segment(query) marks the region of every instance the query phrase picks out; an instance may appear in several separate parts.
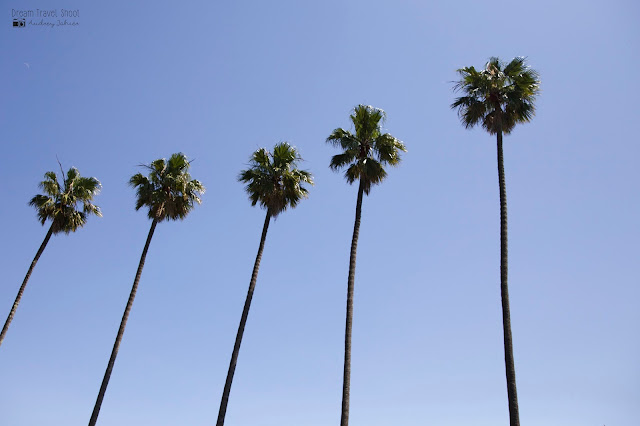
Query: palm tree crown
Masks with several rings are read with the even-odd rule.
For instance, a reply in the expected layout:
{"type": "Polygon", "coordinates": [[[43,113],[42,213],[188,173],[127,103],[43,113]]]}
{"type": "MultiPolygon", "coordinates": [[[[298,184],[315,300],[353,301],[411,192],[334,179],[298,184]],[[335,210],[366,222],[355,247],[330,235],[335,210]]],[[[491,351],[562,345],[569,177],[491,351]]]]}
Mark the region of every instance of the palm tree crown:
{"type": "Polygon", "coordinates": [[[164,158],[153,161],[150,165],[143,165],[150,170],[149,178],[139,173],[131,177],[129,184],[137,189],[137,196],[135,209],[138,210],[144,206],[149,208],[148,215],[150,219],[154,219],[158,221],[184,219],[194,207],[196,203],[200,204],[201,200],[199,196],[205,192],[205,187],[197,180],[192,180],[188,171],[191,164],[183,153],[174,153],[167,162],[164,158]]]}
{"type": "Polygon", "coordinates": [[[45,173],[45,179],[39,185],[46,194],[38,194],[31,199],[29,204],[37,209],[37,216],[43,226],[49,218],[52,222],[52,233],[56,234],[62,232],[67,233],[74,232],[86,223],[88,215],[93,214],[100,217],[102,216],[100,209],[90,201],[100,192],[101,184],[96,178],[81,177],[77,169],[72,167],[67,173],[61,186],[54,171],[45,173]],[[77,207],[78,203],[82,203],[82,212],[77,207]]]}
{"type": "Polygon", "coordinates": [[[257,204],[266,209],[270,216],[275,217],[289,207],[293,208],[304,198],[308,198],[308,191],[302,184],[307,183],[313,185],[313,178],[310,172],[297,168],[297,163],[301,158],[297,150],[286,142],[282,142],[274,146],[273,154],[263,147],[253,153],[248,169],[241,171],[238,180],[246,184],[245,189],[248,194],[253,206],[257,204]]]}
{"type": "Polygon", "coordinates": [[[496,134],[500,131],[505,134],[510,133],[517,123],[529,122],[533,116],[535,111],[534,100],[540,89],[539,73],[527,67],[525,57],[517,57],[507,64],[492,56],[487,63],[484,70],[478,71],[472,66],[456,70],[462,79],[454,85],[454,90],[463,92],[464,96],[458,97],[450,107],[458,110],[459,117],[467,129],[479,124],[491,134],[496,134]]]}
{"type": "Polygon", "coordinates": [[[388,175],[382,166],[388,164],[394,166],[400,163],[399,151],[407,152],[402,142],[387,133],[382,134],[381,125],[387,116],[383,110],[370,106],[358,105],[350,116],[355,129],[355,135],[348,131],[341,128],[335,129],[326,141],[335,146],[342,148],[345,152],[333,156],[330,163],[330,168],[335,171],[346,167],[345,177],[349,185],[360,179],[365,193],[368,194],[372,185],[378,184],[388,175]]]}

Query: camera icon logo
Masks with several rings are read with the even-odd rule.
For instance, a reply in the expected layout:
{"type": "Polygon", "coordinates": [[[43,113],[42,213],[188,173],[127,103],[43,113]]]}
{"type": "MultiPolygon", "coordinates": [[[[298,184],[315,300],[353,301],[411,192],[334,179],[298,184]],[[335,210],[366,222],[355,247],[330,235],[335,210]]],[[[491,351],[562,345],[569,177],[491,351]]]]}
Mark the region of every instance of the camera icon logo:
{"type": "Polygon", "coordinates": [[[13,19],[13,27],[24,27],[26,26],[26,22],[25,19],[20,20],[16,19],[13,19]]]}

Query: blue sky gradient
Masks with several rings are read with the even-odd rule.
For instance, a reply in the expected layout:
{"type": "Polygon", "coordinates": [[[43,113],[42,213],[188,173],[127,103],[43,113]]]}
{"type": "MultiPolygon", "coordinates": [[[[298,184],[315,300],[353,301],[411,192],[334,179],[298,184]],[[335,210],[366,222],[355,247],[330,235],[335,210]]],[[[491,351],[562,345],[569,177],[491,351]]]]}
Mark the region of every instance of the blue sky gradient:
{"type": "Polygon", "coordinates": [[[491,426],[508,424],[499,292],[499,213],[495,139],[480,129],[465,130],[450,107],[457,67],[482,66],[490,56],[525,56],[543,80],[535,119],[504,138],[509,216],[509,279],[520,414],[522,426],[634,426],[640,423],[640,317],[638,121],[640,6],[633,1],[493,2],[354,1],[122,2],[26,2],[4,1],[0,35],[4,89],[0,103],[2,224],[0,314],[7,315],[26,271],[45,234],[28,204],[45,172],[76,166],[83,176],[97,176],[104,188],[95,201],[105,213],[74,234],[53,236],[36,267],[0,352],[0,426],[69,426],[88,422],[150,224],[145,214],[134,210],[135,193],[126,183],[142,164],[182,151],[193,160],[191,174],[208,188],[202,202],[184,222],[158,224],[98,423],[102,425],[209,425],[214,423],[265,213],[251,206],[237,178],[253,151],[285,140],[298,147],[316,181],[308,200],[272,221],[232,389],[226,424],[266,426],[338,424],[340,412],[346,283],[357,188],[327,168],[335,149],[323,142],[335,127],[350,127],[349,113],[356,104],[369,104],[387,111],[385,129],[407,145],[402,164],[364,200],[356,273],[350,426],[491,426]],[[12,27],[12,9],[80,9],[77,27],[12,27]]]}

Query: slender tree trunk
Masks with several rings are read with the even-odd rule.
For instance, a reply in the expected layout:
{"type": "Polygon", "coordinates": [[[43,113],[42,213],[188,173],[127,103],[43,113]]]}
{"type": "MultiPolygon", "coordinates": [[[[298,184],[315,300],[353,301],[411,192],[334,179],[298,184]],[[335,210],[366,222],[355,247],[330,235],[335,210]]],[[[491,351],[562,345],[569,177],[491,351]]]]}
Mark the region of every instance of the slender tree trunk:
{"type": "Polygon", "coordinates": [[[500,226],[501,248],[501,263],[500,270],[503,325],[505,364],[509,406],[510,426],[520,426],[517,396],[515,369],[513,351],[511,326],[508,287],[508,257],[507,234],[507,209],[506,188],[503,157],[502,136],[501,128],[497,134],[497,146],[498,166],[500,193],[500,226]]]}
{"type": "Polygon", "coordinates": [[[150,230],[142,253],[137,271],[131,291],[122,319],[107,367],[90,420],[89,426],[95,426],[110,378],[127,322],[137,291],[138,286],[149,246],[157,224],[157,220],[153,219],[150,230]]]}
{"type": "Polygon", "coordinates": [[[350,384],[351,362],[351,345],[352,329],[353,309],[354,287],[356,263],[357,246],[361,219],[361,210],[363,197],[364,187],[362,180],[360,180],[357,199],[354,227],[351,246],[349,270],[346,312],[345,343],[342,404],[341,421],[340,426],[348,426],[349,414],[350,384]]]}
{"type": "Polygon", "coordinates": [[[249,312],[251,303],[257,280],[258,273],[271,216],[268,210],[267,211],[259,247],[255,261],[250,283],[238,329],[233,351],[222,397],[216,426],[223,426],[224,424],[229,397],[238,357],[243,335],[249,312]]]}
{"type": "Polygon", "coordinates": [[[0,334],[0,346],[4,339],[10,324],[11,323],[21,299],[31,274],[36,264],[44,250],[53,232],[53,223],[49,229],[44,239],[31,264],[22,283],[10,312],[0,334]]]}

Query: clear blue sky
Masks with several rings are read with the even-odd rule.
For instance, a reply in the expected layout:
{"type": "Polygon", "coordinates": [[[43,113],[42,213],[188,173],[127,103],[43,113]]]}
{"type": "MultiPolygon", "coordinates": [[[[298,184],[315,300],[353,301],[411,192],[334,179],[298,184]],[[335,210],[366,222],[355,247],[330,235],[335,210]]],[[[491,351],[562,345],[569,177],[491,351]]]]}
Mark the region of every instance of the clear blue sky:
{"type": "Polygon", "coordinates": [[[215,418],[265,213],[251,205],[236,178],[254,149],[286,140],[298,147],[316,181],[308,199],[272,222],[231,395],[226,424],[266,426],[339,424],[347,269],[357,189],[327,167],[335,149],[323,142],[335,127],[349,127],[348,112],[360,102],[385,109],[389,117],[384,128],[409,147],[402,164],[364,200],[356,279],[351,410],[351,426],[491,426],[508,424],[499,293],[499,219],[495,139],[481,130],[465,130],[450,107],[456,68],[483,65],[490,56],[524,56],[541,75],[542,87],[534,122],[520,126],[504,140],[509,212],[510,298],[522,426],[635,426],[640,424],[640,267],[640,188],[638,122],[640,8],[635,1],[496,2],[352,1],[123,2],[31,1],[3,0],[0,38],[3,93],[0,101],[2,222],[0,312],[3,322],[31,260],[46,233],[28,204],[45,172],[73,166],[104,184],[96,202],[105,213],[75,234],[54,236],[36,267],[0,353],[0,426],[70,426],[88,422],[150,224],[144,212],[134,212],[134,191],[125,184],[140,165],[179,151],[194,159],[191,173],[208,187],[202,203],[185,221],[158,225],[99,420],[99,425],[212,425],[215,418]],[[39,8],[80,9],[79,26],[12,28],[11,10],[39,8]]]}

